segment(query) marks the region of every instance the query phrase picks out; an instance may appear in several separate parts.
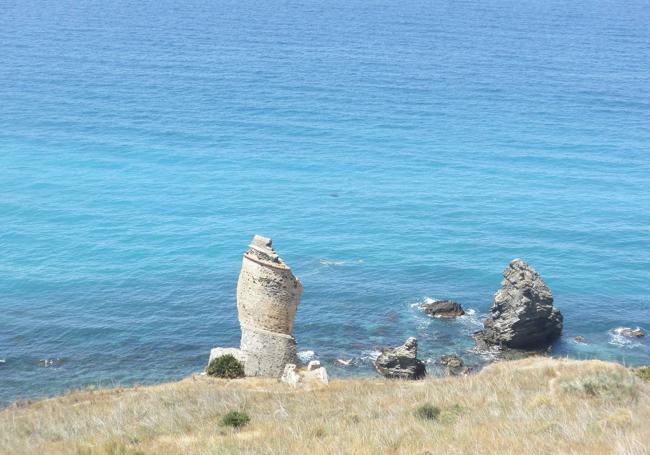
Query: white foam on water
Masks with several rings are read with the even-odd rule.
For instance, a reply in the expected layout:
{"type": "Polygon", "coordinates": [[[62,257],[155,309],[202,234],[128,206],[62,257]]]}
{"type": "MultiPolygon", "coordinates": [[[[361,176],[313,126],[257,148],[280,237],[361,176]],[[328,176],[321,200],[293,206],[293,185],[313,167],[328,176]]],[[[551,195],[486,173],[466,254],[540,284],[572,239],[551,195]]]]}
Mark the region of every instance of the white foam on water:
{"type": "Polygon", "coordinates": [[[367,351],[362,351],[360,358],[363,361],[373,361],[377,359],[381,353],[381,351],[375,350],[365,350],[367,351]]]}
{"type": "Polygon", "coordinates": [[[303,363],[307,363],[315,358],[316,356],[315,352],[312,350],[304,350],[306,351],[301,351],[297,353],[298,360],[303,363]]]}
{"type": "Polygon", "coordinates": [[[351,358],[347,359],[336,359],[336,360],[335,364],[340,367],[346,367],[353,366],[355,363],[355,359],[351,358]]]}
{"type": "Polygon", "coordinates": [[[439,301],[439,299],[435,299],[428,297],[424,297],[424,298],[410,305],[411,308],[420,308],[424,305],[433,303],[439,301]]]}
{"type": "Polygon", "coordinates": [[[487,362],[490,362],[496,360],[501,350],[498,346],[494,346],[484,350],[480,350],[476,347],[467,350],[470,352],[476,354],[482,359],[487,362]]]}
{"type": "Polygon", "coordinates": [[[436,300],[429,297],[425,297],[413,303],[409,304],[410,309],[417,310],[413,313],[415,317],[416,330],[421,331],[429,328],[431,324],[432,318],[422,312],[421,309],[424,304],[435,302],[436,300]]]}
{"type": "Polygon", "coordinates": [[[474,331],[483,327],[482,316],[476,309],[471,308],[466,310],[465,309],[465,314],[457,318],[460,323],[474,331]]]}
{"type": "Polygon", "coordinates": [[[636,348],[642,346],[640,342],[635,338],[623,335],[623,331],[630,329],[627,327],[619,327],[608,331],[609,337],[610,338],[608,344],[615,346],[630,349],[636,348]]]}

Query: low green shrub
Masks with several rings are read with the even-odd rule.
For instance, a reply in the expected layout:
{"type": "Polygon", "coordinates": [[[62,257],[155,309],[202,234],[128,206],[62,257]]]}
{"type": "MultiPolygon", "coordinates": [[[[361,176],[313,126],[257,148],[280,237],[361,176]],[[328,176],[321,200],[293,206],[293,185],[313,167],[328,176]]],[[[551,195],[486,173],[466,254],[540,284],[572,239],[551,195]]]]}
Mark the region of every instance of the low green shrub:
{"type": "Polygon", "coordinates": [[[220,424],[223,426],[229,426],[235,428],[240,428],[244,426],[249,423],[250,417],[246,413],[238,411],[231,411],[222,417],[220,424]]]}
{"type": "Polygon", "coordinates": [[[638,377],[645,382],[650,382],[650,366],[642,366],[637,368],[633,369],[633,373],[638,377]]]}
{"type": "Polygon", "coordinates": [[[637,395],[637,386],[633,376],[626,371],[612,371],[606,372],[604,371],[576,378],[570,381],[561,383],[562,390],[566,393],[581,395],[585,397],[598,397],[618,400],[635,398],[637,395]]]}
{"type": "Polygon", "coordinates": [[[223,378],[231,379],[244,377],[244,368],[241,362],[239,362],[232,354],[227,354],[216,358],[211,361],[206,370],[207,375],[223,378]]]}
{"type": "Polygon", "coordinates": [[[436,420],[440,416],[441,410],[437,407],[431,404],[427,403],[418,407],[415,411],[415,416],[423,420],[436,420]]]}

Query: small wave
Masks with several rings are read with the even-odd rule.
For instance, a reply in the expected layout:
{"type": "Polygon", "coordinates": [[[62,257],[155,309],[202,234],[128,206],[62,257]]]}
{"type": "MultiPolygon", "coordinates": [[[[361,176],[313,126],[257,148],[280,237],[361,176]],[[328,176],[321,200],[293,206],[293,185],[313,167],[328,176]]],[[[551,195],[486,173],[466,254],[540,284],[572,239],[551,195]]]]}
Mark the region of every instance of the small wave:
{"type": "Polygon", "coordinates": [[[353,358],[349,358],[351,359],[336,359],[335,364],[340,367],[344,367],[353,366],[355,363],[355,359],[353,358]]]}
{"type": "Polygon", "coordinates": [[[373,361],[377,359],[381,353],[381,351],[375,350],[365,350],[367,351],[363,351],[360,357],[361,361],[373,361]]]}
{"type": "Polygon", "coordinates": [[[3,365],[7,364],[6,363],[6,360],[4,359],[0,359],[0,366],[3,365]]]}
{"type": "Polygon", "coordinates": [[[466,310],[464,315],[458,317],[458,321],[462,324],[472,329],[472,333],[476,328],[482,328],[483,324],[482,319],[480,313],[475,309],[471,308],[466,310]]]}
{"type": "Polygon", "coordinates": [[[624,332],[630,329],[626,327],[619,327],[608,331],[609,337],[610,338],[608,343],[614,346],[621,347],[629,349],[636,348],[643,345],[635,338],[624,335],[624,332]]]}
{"type": "Polygon", "coordinates": [[[474,346],[466,351],[477,355],[483,360],[487,362],[491,362],[497,359],[501,351],[500,347],[496,346],[491,346],[485,349],[479,349],[478,346],[474,346]]]}
{"type": "MultiPolygon", "coordinates": [[[[418,309],[422,309],[425,305],[434,303],[440,300],[441,299],[436,299],[429,297],[425,297],[409,305],[411,308],[418,309]]],[[[431,318],[426,318],[429,319],[431,318]]]]}
{"type": "Polygon", "coordinates": [[[363,259],[355,260],[351,261],[341,260],[336,260],[323,258],[319,260],[319,264],[326,266],[340,266],[352,264],[360,264],[364,262],[363,259]]]}
{"type": "Polygon", "coordinates": [[[315,358],[316,356],[315,352],[312,350],[306,350],[297,353],[298,360],[302,363],[307,363],[315,358]]]}
{"type": "Polygon", "coordinates": [[[435,299],[428,297],[424,297],[424,298],[410,305],[411,308],[420,308],[424,305],[434,303],[438,301],[439,301],[439,299],[435,299]]]}

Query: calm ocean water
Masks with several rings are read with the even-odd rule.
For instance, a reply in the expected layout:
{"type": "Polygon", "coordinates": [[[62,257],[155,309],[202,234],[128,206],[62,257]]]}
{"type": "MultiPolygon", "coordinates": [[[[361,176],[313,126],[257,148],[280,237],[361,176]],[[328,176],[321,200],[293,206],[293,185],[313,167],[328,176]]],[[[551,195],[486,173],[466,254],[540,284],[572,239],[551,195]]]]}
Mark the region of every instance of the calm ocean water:
{"type": "Polygon", "coordinates": [[[417,335],[424,359],[456,351],[473,362],[471,333],[481,325],[508,260],[522,256],[544,276],[565,316],[565,334],[553,349],[559,356],[612,359],[631,364],[650,363],[650,337],[630,342],[611,334],[617,326],[650,327],[650,10],[647,1],[310,1],[0,1],[0,403],[90,385],[146,383],[181,378],[204,367],[210,347],[238,345],[235,292],[241,257],[254,233],[272,236],[277,249],[304,283],[305,293],[297,314],[296,335],[300,350],[313,350],[335,375],[371,374],[369,359],[379,347],[417,335]],[[414,305],[428,298],[455,298],[473,313],[453,323],[424,318],[414,305]],[[336,368],[336,358],[355,359],[350,368],[336,368]],[[585,337],[589,344],[576,344],[577,334],[585,337]]]}

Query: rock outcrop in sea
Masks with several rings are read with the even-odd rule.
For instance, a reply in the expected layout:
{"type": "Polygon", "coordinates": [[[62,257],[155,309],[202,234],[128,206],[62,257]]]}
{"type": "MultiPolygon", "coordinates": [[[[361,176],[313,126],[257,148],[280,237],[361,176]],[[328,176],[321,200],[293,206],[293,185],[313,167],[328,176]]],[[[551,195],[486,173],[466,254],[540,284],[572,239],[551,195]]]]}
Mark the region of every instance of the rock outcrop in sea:
{"type": "Polygon", "coordinates": [[[427,301],[420,306],[425,313],[436,318],[449,319],[464,315],[465,313],[461,305],[455,301],[449,300],[434,300],[432,301],[427,301]]]}
{"type": "Polygon", "coordinates": [[[634,329],[627,327],[624,327],[616,329],[616,332],[623,336],[633,338],[640,338],[645,336],[646,332],[642,329],[638,327],[634,329]]]}
{"type": "Polygon", "coordinates": [[[512,349],[531,350],[543,348],[547,346],[560,336],[563,326],[563,317],[560,311],[553,306],[553,297],[551,291],[536,271],[521,259],[513,259],[503,272],[502,286],[495,295],[490,315],[484,323],[484,330],[476,333],[475,337],[479,345],[494,345],[512,349]]]}
{"type": "Polygon", "coordinates": [[[377,357],[373,363],[377,371],[384,376],[391,379],[419,379],[424,377],[426,373],[425,363],[417,358],[417,341],[415,337],[409,337],[402,346],[385,348],[383,349],[381,354],[377,357]]]}
{"type": "Polygon", "coordinates": [[[243,363],[246,376],[260,376],[281,377],[287,364],[297,364],[296,341],[292,334],[294,318],[303,289],[302,284],[293,274],[289,266],[281,259],[273,248],[271,239],[255,235],[248,249],[244,254],[237,287],[237,302],[238,316],[241,328],[241,337],[240,348],[214,348],[211,352],[210,360],[225,354],[231,354],[243,363]]]}

